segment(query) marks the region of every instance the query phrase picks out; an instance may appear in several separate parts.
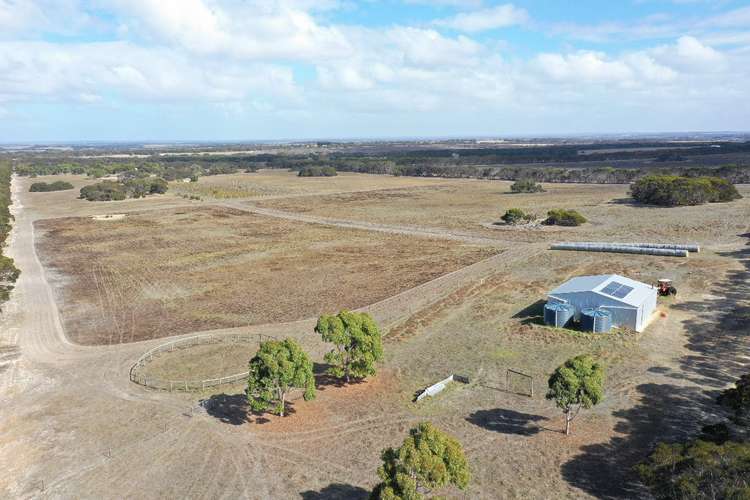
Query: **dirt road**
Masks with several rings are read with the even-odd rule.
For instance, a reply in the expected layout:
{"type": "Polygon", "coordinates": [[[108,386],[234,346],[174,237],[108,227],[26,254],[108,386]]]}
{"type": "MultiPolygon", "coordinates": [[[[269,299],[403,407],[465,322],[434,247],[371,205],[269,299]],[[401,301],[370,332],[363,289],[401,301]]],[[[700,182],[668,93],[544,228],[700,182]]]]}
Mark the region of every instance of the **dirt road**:
{"type": "MultiPolygon", "coordinates": [[[[299,418],[259,425],[246,423],[243,396],[237,389],[212,398],[208,410],[197,403],[196,396],[154,392],[128,382],[128,369],[140,354],[163,340],[104,347],[81,347],[66,341],[53,296],[35,251],[33,221],[50,215],[24,205],[28,196],[14,179],[14,212],[16,219],[8,250],[23,272],[10,302],[6,304],[0,336],[3,352],[0,387],[0,498],[364,498],[375,482],[380,450],[401,440],[412,423],[425,416],[393,403],[394,397],[370,398],[372,394],[389,394],[388,378],[399,374],[382,374],[371,384],[320,387],[319,401],[293,407],[299,418]],[[287,423],[304,421],[304,427],[287,423]]],[[[676,425],[669,411],[688,411],[689,398],[674,399],[682,386],[696,390],[708,382],[718,389],[749,364],[747,358],[731,353],[737,346],[735,338],[726,338],[718,355],[733,362],[720,373],[713,371],[716,336],[701,340],[689,330],[706,331],[705,325],[723,320],[701,311],[706,293],[715,293],[717,309],[745,299],[731,296],[747,277],[739,266],[732,268],[734,284],[723,297],[714,291],[683,297],[685,309],[679,309],[643,342],[650,369],[616,381],[600,411],[603,431],[612,441],[581,447],[587,435],[568,442],[554,432],[540,433],[533,438],[504,423],[506,432],[467,423],[467,414],[476,407],[435,416],[441,425],[465,439],[471,459],[483,459],[487,470],[476,471],[475,497],[491,498],[501,491],[527,497],[596,497],[620,479],[614,457],[624,456],[634,439],[641,448],[676,425]],[[517,469],[527,461],[534,468],[517,469]],[[611,465],[602,475],[602,464],[611,465]]],[[[544,243],[510,246],[499,240],[427,228],[378,225],[352,221],[323,219],[232,203],[221,204],[262,214],[305,222],[412,235],[450,238],[505,247],[505,252],[365,308],[386,326],[400,323],[469,283],[475,284],[544,252],[544,243]]],[[[457,328],[476,329],[472,311],[465,307],[468,320],[443,325],[393,354],[408,360],[429,349],[476,348],[461,344],[457,328]]],[[[293,323],[247,327],[240,330],[296,339],[320,362],[325,348],[311,332],[313,319],[293,323]]],[[[512,419],[553,417],[557,412],[541,399],[523,400],[502,394],[477,391],[483,405],[513,405],[512,419]]],[[[744,239],[720,249],[743,256],[744,239]]]]}

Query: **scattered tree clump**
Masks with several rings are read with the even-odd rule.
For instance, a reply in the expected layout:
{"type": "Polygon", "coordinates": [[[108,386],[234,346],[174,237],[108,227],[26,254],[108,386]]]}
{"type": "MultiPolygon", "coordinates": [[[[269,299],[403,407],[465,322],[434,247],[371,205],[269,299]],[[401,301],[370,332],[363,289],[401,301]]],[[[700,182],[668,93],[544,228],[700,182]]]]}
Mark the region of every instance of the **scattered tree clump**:
{"type": "Polygon", "coordinates": [[[658,499],[743,499],[750,498],[750,443],[727,442],[722,444],[698,440],[690,443],[659,443],[654,451],[645,462],[639,464],[636,468],[643,482],[650,488],[653,495],[658,499]]]}
{"type": "Polygon", "coordinates": [[[123,200],[127,198],[139,198],[154,194],[162,194],[166,192],[168,188],[168,184],[164,179],[156,177],[139,177],[121,181],[111,181],[107,180],[86,186],[82,187],[80,191],[80,198],[90,201],[112,201],[123,200]]]}
{"type": "Polygon", "coordinates": [[[712,202],[727,202],[742,198],[734,186],[729,180],[716,177],[686,177],[670,175],[649,175],[634,182],[631,186],[631,194],[634,199],[641,203],[663,206],[682,206],[697,205],[712,202]]]}
{"type": "Polygon", "coordinates": [[[511,192],[516,193],[531,193],[544,192],[543,186],[532,179],[520,179],[511,184],[511,192]]]}
{"type": "Polygon", "coordinates": [[[260,412],[265,411],[274,404],[275,413],[284,417],[286,398],[290,390],[296,388],[304,390],[304,400],[311,400],[315,398],[315,382],[313,372],[313,364],[307,355],[297,343],[289,338],[282,341],[271,340],[261,343],[259,351],[249,362],[248,386],[246,393],[251,410],[260,412]]]}
{"type": "Polygon", "coordinates": [[[36,182],[31,184],[29,191],[32,192],[48,192],[65,190],[69,190],[75,188],[71,183],[64,181],[55,181],[50,183],[44,182],[36,182]]]}
{"type": "Polygon", "coordinates": [[[361,379],[376,373],[375,363],[383,358],[383,349],[380,331],[377,324],[369,314],[365,313],[352,312],[344,310],[335,315],[324,315],[320,317],[315,328],[316,333],[320,334],[323,340],[334,344],[334,349],[325,355],[325,360],[330,366],[326,373],[338,378],[342,378],[348,383],[352,378],[361,379]]]}
{"type": "Polygon", "coordinates": [[[534,214],[526,213],[520,209],[516,208],[511,208],[505,212],[505,213],[501,218],[506,224],[513,225],[528,223],[532,222],[536,217],[534,214]]]}
{"type": "Polygon", "coordinates": [[[578,226],[587,222],[587,219],[575,210],[557,209],[548,211],[547,215],[547,219],[545,219],[544,224],[548,225],[571,226],[578,226]]]}
{"type": "Polygon", "coordinates": [[[337,172],[335,168],[330,166],[326,166],[320,167],[315,166],[311,167],[305,167],[299,170],[298,177],[328,177],[337,176],[337,172]]]}
{"type": "Polygon", "coordinates": [[[577,415],[581,408],[589,409],[600,402],[603,398],[604,370],[590,355],[581,355],[568,360],[554,371],[548,381],[549,390],[546,396],[547,399],[554,400],[558,408],[562,409],[565,415],[565,434],[570,435],[570,423],[577,415]]]}
{"type": "Polygon", "coordinates": [[[469,466],[460,443],[453,437],[441,431],[429,423],[422,423],[410,430],[410,435],[399,448],[387,448],[382,454],[383,465],[378,469],[378,474],[382,482],[376,486],[371,495],[371,499],[384,500],[420,500],[436,489],[452,484],[462,490],[466,488],[470,480],[469,466]]]}

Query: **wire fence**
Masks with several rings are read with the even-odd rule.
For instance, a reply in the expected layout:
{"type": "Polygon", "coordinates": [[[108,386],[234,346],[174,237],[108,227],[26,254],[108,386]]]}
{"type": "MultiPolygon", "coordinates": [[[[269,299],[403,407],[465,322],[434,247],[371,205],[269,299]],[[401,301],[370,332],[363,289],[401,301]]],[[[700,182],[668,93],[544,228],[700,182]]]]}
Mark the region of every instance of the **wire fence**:
{"type": "Polygon", "coordinates": [[[135,383],[152,389],[169,391],[196,392],[209,388],[237,382],[248,377],[248,371],[229,375],[217,378],[203,379],[184,379],[174,380],[159,378],[148,374],[145,369],[149,363],[163,354],[193,347],[200,345],[221,344],[260,343],[270,340],[276,340],[276,338],[268,335],[256,333],[234,333],[232,334],[201,334],[171,341],[155,347],[141,355],[131,368],[129,374],[130,380],[135,383]]]}

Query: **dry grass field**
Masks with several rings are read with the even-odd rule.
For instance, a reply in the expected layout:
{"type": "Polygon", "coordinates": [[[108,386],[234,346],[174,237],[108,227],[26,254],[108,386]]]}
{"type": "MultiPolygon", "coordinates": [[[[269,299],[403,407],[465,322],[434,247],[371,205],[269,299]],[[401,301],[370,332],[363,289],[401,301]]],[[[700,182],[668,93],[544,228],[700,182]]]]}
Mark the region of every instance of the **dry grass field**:
{"type": "Polygon", "coordinates": [[[204,199],[231,199],[242,198],[302,196],[316,194],[320,195],[343,192],[357,192],[381,189],[396,189],[425,186],[437,186],[451,182],[444,179],[435,179],[385,176],[340,172],[336,177],[298,177],[295,171],[269,169],[256,172],[200,177],[196,183],[173,182],[169,186],[172,193],[198,196],[204,199]]]}
{"type": "MultiPolygon", "coordinates": [[[[714,403],[717,392],[748,370],[750,303],[750,186],[738,186],[745,198],[734,203],[663,209],[638,207],[627,202],[627,186],[545,185],[546,194],[511,195],[505,182],[342,175],[334,179],[300,179],[285,171],[203,178],[198,186],[214,183],[231,194],[205,194],[206,201],[189,203],[174,195],[121,203],[86,203],[61,193],[55,210],[38,195],[23,192],[17,224],[27,231],[12,239],[11,251],[23,271],[15,311],[54,309],[42,273],[55,289],[67,336],[80,344],[126,344],[97,347],[70,346],[50,315],[27,314],[18,320],[23,357],[16,379],[20,385],[0,429],[0,463],[8,472],[0,484],[0,495],[37,497],[43,480],[48,495],[57,497],[366,498],[374,485],[382,448],[400,443],[414,423],[428,419],[463,442],[473,473],[469,491],[441,490],[450,498],[648,498],[631,469],[660,440],[677,439],[721,418],[714,403]],[[196,395],[152,391],[128,382],[129,367],[145,351],[177,333],[247,324],[240,331],[297,339],[315,362],[318,393],[315,401],[292,400],[287,418],[249,413],[242,383],[196,395]],[[548,290],[572,276],[615,272],[648,283],[664,276],[675,280],[678,297],[659,301],[658,313],[643,334],[619,331],[604,336],[547,328],[539,323],[540,305],[548,290]],[[376,376],[361,384],[340,385],[322,375],[325,346],[312,331],[312,318],[323,311],[366,305],[407,290],[395,300],[409,314],[390,316],[379,306],[374,309],[385,333],[385,358],[376,376]],[[433,227],[496,238],[508,249],[427,302],[422,287],[410,295],[407,289],[499,251],[452,240],[353,229],[260,216],[211,203],[211,199],[238,195],[244,203],[296,213],[401,226],[433,227]],[[606,367],[605,401],[575,418],[572,436],[562,435],[562,413],[544,398],[548,375],[565,359],[592,352],[606,367]],[[687,258],[549,251],[546,243],[557,239],[654,240],[702,243],[704,250],[687,258]],[[551,208],[577,208],[592,222],[579,228],[487,228],[510,206],[542,213],[551,208]],[[413,403],[415,392],[452,373],[469,376],[470,384],[455,384],[435,398],[413,403]],[[506,391],[504,378],[509,367],[534,376],[533,398],[506,391]],[[124,212],[123,219],[96,221],[86,215],[124,212]],[[265,193],[232,184],[247,178],[264,187],[265,193]],[[32,222],[44,271],[33,258],[32,222]]],[[[253,349],[231,349],[224,345],[181,350],[159,358],[151,368],[171,377],[226,375],[244,366],[253,349]]]]}
{"type": "Polygon", "coordinates": [[[712,243],[743,228],[745,214],[750,213],[750,186],[739,186],[745,198],[734,203],[705,206],[670,208],[643,207],[630,204],[627,185],[564,184],[544,184],[546,192],[530,194],[510,194],[510,182],[503,181],[453,180],[440,185],[322,196],[252,201],[259,206],[327,217],[339,217],[378,223],[435,227],[472,232],[504,239],[523,241],[596,239],[603,240],[660,239],[712,243]],[[508,208],[519,208],[543,218],[548,210],[556,208],[576,209],[588,219],[589,223],[579,228],[539,227],[534,228],[493,226],[508,208]]]}
{"type": "Polygon", "coordinates": [[[218,328],[297,320],[344,308],[357,308],[385,298],[489,256],[496,252],[479,246],[305,224],[260,217],[229,208],[207,207],[135,213],[118,220],[94,220],[90,218],[58,218],[37,222],[39,252],[56,285],[65,328],[72,340],[81,344],[122,343],[218,328]]]}

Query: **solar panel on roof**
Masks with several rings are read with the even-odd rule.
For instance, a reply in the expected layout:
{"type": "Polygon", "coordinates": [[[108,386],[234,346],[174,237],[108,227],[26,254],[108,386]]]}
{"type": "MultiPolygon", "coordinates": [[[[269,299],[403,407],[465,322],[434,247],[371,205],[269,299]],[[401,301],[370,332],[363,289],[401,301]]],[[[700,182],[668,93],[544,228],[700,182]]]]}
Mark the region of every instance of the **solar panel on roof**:
{"type": "Polygon", "coordinates": [[[615,297],[621,299],[627,296],[633,289],[634,288],[626,285],[622,285],[613,293],[611,294],[615,297]]]}
{"type": "Polygon", "coordinates": [[[615,291],[622,286],[622,284],[614,281],[611,281],[606,287],[601,290],[602,293],[613,296],[615,291]]]}

